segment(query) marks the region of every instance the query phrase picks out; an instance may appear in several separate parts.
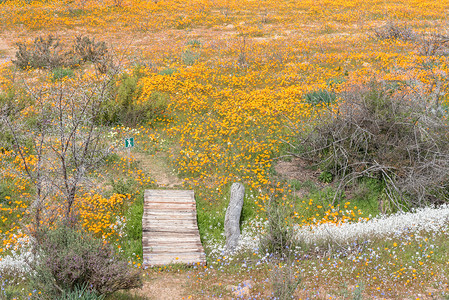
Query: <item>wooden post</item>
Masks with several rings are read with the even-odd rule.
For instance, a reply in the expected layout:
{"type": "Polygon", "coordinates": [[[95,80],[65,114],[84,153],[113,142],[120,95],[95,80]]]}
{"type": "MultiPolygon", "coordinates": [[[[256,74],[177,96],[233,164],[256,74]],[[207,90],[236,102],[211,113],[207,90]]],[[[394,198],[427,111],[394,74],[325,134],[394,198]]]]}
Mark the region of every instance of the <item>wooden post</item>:
{"type": "Polygon", "coordinates": [[[224,227],[226,239],[226,251],[231,252],[235,250],[238,245],[240,238],[240,218],[243,205],[245,189],[242,183],[233,183],[231,187],[231,191],[230,200],[226,213],[224,227]]]}

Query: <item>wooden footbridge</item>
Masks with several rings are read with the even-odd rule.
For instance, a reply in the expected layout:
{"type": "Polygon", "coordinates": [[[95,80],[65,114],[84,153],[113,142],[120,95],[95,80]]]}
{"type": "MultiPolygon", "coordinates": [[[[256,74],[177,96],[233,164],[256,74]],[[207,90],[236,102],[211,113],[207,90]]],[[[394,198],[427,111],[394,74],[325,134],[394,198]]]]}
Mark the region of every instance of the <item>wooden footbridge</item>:
{"type": "Polygon", "coordinates": [[[144,210],[142,222],[143,232],[142,242],[143,244],[143,261],[144,265],[153,266],[175,263],[195,264],[193,263],[206,264],[206,257],[201,242],[197,223],[196,204],[193,190],[146,190],[144,196],[144,210]]]}

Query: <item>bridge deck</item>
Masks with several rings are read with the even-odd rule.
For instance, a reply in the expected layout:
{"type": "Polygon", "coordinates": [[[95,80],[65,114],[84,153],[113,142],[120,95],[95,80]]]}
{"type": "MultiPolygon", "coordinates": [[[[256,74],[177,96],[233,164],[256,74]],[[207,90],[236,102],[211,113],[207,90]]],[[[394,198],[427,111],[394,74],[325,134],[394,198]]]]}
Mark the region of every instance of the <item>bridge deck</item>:
{"type": "Polygon", "coordinates": [[[144,210],[142,222],[143,232],[142,242],[143,244],[143,261],[146,266],[163,265],[173,263],[180,263],[193,264],[195,263],[206,264],[206,257],[201,242],[197,224],[196,204],[193,190],[146,190],[144,197],[144,210]]]}

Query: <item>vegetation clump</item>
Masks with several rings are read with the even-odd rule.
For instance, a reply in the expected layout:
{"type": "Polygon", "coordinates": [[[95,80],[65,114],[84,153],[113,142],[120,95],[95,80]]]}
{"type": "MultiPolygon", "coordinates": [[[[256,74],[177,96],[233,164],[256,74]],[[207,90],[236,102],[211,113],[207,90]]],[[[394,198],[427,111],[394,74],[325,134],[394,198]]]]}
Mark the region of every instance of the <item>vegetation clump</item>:
{"type": "Polygon", "coordinates": [[[62,225],[55,229],[42,229],[37,236],[38,240],[36,251],[35,261],[31,262],[31,267],[34,272],[32,283],[36,289],[41,290],[47,299],[54,299],[68,293],[79,291],[80,287],[86,292],[104,295],[110,294],[122,289],[139,288],[142,284],[140,270],[131,268],[126,261],[120,259],[109,244],[94,238],[89,233],[62,225]]]}
{"type": "Polygon", "coordinates": [[[314,91],[307,94],[306,93],[305,99],[306,97],[306,102],[312,105],[329,105],[335,102],[337,98],[336,94],[330,91],[324,90],[317,90],[319,91],[314,91]]]}
{"type": "Polygon", "coordinates": [[[125,73],[118,79],[116,88],[111,91],[115,97],[104,103],[103,108],[103,113],[101,119],[102,123],[110,125],[113,124],[119,124],[129,126],[135,126],[139,124],[144,124],[159,117],[163,117],[168,107],[169,96],[165,93],[158,91],[154,91],[142,100],[142,86],[139,81],[143,75],[141,68],[136,68],[129,74],[125,73]]]}
{"type": "Polygon", "coordinates": [[[267,211],[267,217],[268,221],[265,234],[261,236],[259,248],[261,253],[274,255],[280,258],[288,259],[292,257],[298,245],[298,244],[293,227],[289,223],[289,213],[288,208],[284,205],[282,205],[272,198],[267,211]]]}
{"type": "Polygon", "coordinates": [[[343,99],[337,111],[322,115],[322,120],[306,135],[298,135],[298,149],[302,149],[298,155],[317,163],[325,170],[340,179],[340,190],[350,182],[358,178],[365,177],[373,178],[382,183],[386,194],[398,209],[429,204],[436,204],[449,199],[449,138],[447,134],[449,126],[445,117],[434,113],[421,102],[408,93],[397,90],[392,90],[379,83],[373,83],[367,86],[356,87],[343,93],[343,99]]]}
{"type": "Polygon", "coordinates": [[[75,38],[74,46],[75,54],[79,55],[83,62],[87,62],[85,61],[97,62],[103,59],[108,53],[108,49],[104,41],[96,42],[94,38],[90,38],[85,36],[79,36],[75,38]]]}
{"type": "Polygon", "coordinates": [[[59,39],[51,35],[50,34],[47,38],[37,37],[31,45],[24,43],[16,43],[19,49],[16,53],[16,58],[13,62],[16,66],[23,69],[32,68],[53,68],[66,66],[68,62],[64,53],[59,39]]]}
{"type": "Polygon", "coordinates": [[[388,22],[383,26],[377,29],[375,29],[374,34],[375,38],[379,39],[380,40],[400,40],[407,41],[412,40],[416,37],[414,33],[411,29],[406,26],[402,26],[396,23],[389,21],[391,22],[388,22]]]}
{"type": "Polygon", "coordinates": [[[108,50],[105,41],[96,42],[92,38],[79,36],[75,38],[73,49],[67,50],[58,38],[48,34],[48,38],[40,37],[35,38],[34,43],[16,43],[19,49],[16,53],[16,59],[12,61],[16,66],[22,69],[52,69],[76,66],[80,64],[89,61],[96,64],[97,69],[106,73],[103,69],[107,69],[107,65],[110,60],[107,56],[108,50]]]}

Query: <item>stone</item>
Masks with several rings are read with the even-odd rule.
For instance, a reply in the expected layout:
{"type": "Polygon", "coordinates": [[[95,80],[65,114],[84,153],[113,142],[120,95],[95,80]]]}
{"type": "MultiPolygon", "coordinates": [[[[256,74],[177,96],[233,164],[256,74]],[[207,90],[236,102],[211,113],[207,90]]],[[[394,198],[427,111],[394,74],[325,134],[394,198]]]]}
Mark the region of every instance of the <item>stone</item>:
{"type": "Polygon", "coordinates": [[[231,191],[230,200],[226,213],[224,225],[224,229],[226,238],[226,251],[231,252],[235,250],[238,245],[240,238],[240,218],[243,205],[245,189],[242,183],[233,183],[231,187],[231,191]]]}
{"type": "Polygon", "coordinates": [[[246,298],[250,296],[251,292],[251,288],[253,287],[254,283],[250,280],[245,280],[245,281],[238,285],[239,286],[231,285],[226,286],[226,290],[232,292],[233,296],[239,298],[246,298]]]}

